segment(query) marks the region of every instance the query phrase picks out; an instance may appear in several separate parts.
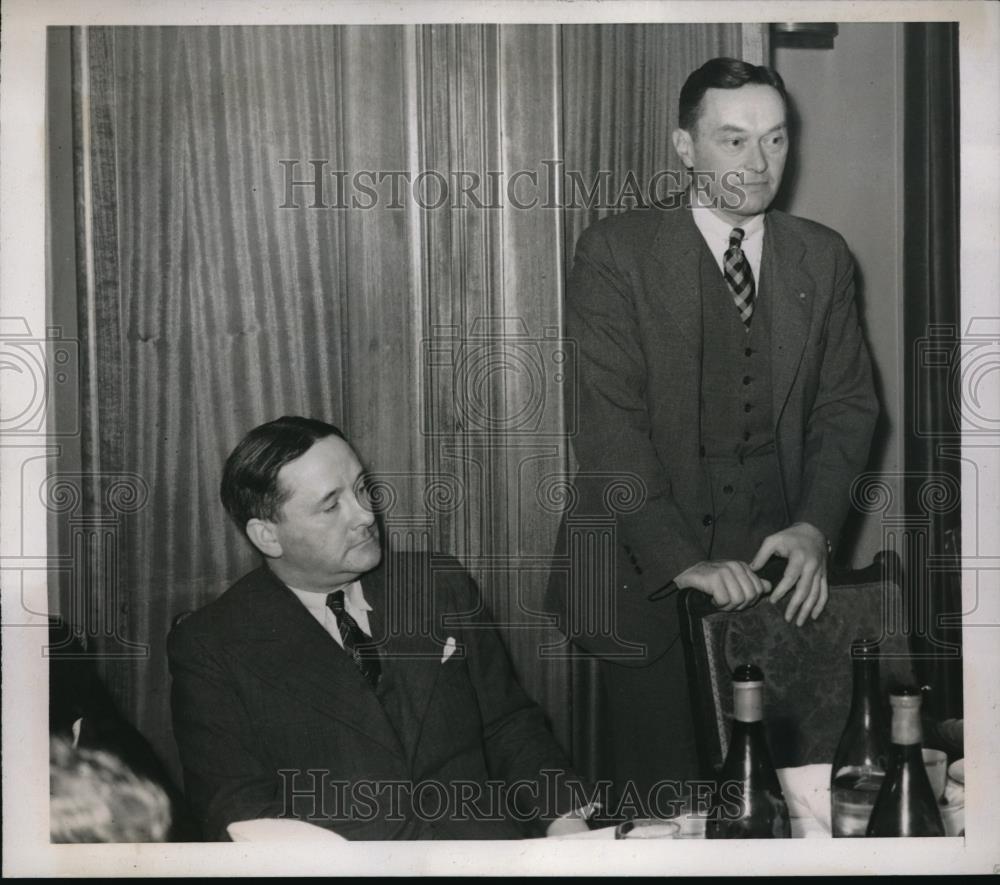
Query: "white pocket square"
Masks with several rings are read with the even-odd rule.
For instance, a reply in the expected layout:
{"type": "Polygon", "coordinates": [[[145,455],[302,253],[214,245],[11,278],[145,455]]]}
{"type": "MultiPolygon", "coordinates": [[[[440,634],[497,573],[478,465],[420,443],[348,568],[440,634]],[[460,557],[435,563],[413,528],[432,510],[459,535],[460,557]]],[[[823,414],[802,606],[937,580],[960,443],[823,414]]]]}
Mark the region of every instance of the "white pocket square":
{"type": "Polygon", "coordinates": [[[443,665],[456,650],[456,641],[453,636],[449,636],[446,641],[441,661],[443,665]]]}

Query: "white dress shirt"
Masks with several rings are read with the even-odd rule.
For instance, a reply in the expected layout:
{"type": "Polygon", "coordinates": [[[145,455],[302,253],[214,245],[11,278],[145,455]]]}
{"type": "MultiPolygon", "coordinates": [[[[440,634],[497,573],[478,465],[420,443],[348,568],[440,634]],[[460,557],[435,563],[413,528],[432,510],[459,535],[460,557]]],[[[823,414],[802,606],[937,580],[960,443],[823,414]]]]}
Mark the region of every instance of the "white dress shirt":
{"type": "MultiPolygon", "coordinates": [[[[326,604],[327,597],[331,591],[325,592],[304,591],[293,587],[288,587],[298,599],[339,645],[343,648],[343,640],[334,614],[326,604]]],[[[352,616],[364,633],[370,637],[371,635],[368,613],[373,610],[364,597],[360,581],[355,581],[345,589],[345,611],[352,616]]]]}
{"type": "Polygon", "coordinates": [[[745,232],[741,247],[752,269],[757,295],[760,291],[760,271],[763,249],[765,218],[763,213],[751,217],[739,224],[734,225],[715,214],[709,207],[693,205],[691,210],[693,219],[713,255],[721,272],[724,272],[724,256],[729,247],[730,234],[734,227],[739,227],[745,232]]]}

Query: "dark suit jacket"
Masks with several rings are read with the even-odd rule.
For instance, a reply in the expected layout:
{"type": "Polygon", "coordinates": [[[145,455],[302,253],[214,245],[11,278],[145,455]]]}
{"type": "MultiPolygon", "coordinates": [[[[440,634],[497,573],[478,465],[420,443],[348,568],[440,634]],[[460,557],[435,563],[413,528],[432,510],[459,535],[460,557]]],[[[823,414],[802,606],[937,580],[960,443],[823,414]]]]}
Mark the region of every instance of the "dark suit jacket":
{"type": "Polygon", "coordinates": [[[383,682],[390,678],[404,712],[391,721],[384,706],[364,682],[350,659],[297,599],[265,566],[249,574],[214,602],[182,621],[169,636],[173,718],[189,800],[209,840],[224,840],[229,822],[260,817],[292,816],[325,826],[351,839],[519,838],[527,831],[516,819],[537,817],[534,830],[575,806],[566,784],[542,777],[543,768],[567,772],[566,760],[547,728],[542,714],[517,685],[498,634],[487,623],[475,584],[453,558],[396,554],[361,580],[366,598],[373,607],[370,623],[383,660],[383,682]],[[451,795],[462,789],[473,792],[491,778],[525,782],[516,806],[481,795],[481,810],[441,814],[441,789],[418,787],[417,814],[411,807],[411,785],[434,781],[451,795]],[[457,651],[442,663],[447,638],[454,637],[457,651]]]}
{"type": "MultiPolygon", "coordinates": [[[[616,592],[616,637],[574,634],[571,618],[567,632],[595,654],[617,653],[622,641],[646,644],[647,655],[621,662],[645,665],[662,653],[678,634],[673,600],[648,601],[648,597],[707,554],[703,520],[711,511],[710,491],[700,460],[700,393],[703,347],[699,262],[706,247],[688,209],[633,211],[596,222],[581,235],[567,291],[567,335],[575,344],[579,393],[578,432],[572,441],[579,466],[580,510],[597,512],[610,475],[630,475],[642,488],[642,504],[617,515],[616,581],[603,592],[616,592]]],[[[790,522],[808,521],[835,541],[847,514],[851,482],[865,466],[878,409],[868,356],[855,304],[852,258],[842,237],[822,225],[772,210],[767,216],[762,271],[762,296],[771,299],[771,383],[775,441],[781,477],[780,495],[790,522]]],[[[554,575],[549,604],[556,609],[582,605],[554,575]]]]}

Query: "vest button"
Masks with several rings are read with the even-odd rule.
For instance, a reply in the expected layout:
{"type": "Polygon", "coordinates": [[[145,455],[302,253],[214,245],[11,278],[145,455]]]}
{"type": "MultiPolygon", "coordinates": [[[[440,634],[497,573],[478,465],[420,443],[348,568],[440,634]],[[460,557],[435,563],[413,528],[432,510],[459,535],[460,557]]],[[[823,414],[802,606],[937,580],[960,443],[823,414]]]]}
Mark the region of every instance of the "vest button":
{"type": "Polygon", "coordinates": [[[733,492],[733,486],[728,484],[723,487],[723,492],[726,494],[732,494],[733,492]]]}
{"type": "Polygon", "coordinates": [[[713,523],[713,519],[711,515],[706,514],[703,518],[702,523],[704,527],[710,527],[713,523]]]}
{"type": "Polygon", "coordinates": [[[742,381],[743,385],[748,385],[750,384],[752,380],[751,376],[747,375],[744,375],[742,381]]]}
{"type": "Polygon", "coordinates": [[[751,437],[751,435],[749,431],[744,431],[743,436],[743,440],[745,441],[749,441],[751,437]]]}
{"type": "Polygon", "coordinates": [[[749,403],[745,403],[744,406],[744,410],[747,414],[748,413],[752,410],[752,405],[749,403]]]}
{"type": "Polygon", "coordinates": [[[701,457],[705,457],[706,451],[705,447],[703,445],[699,447],[699,454],[701,457]]]}
{"type": "Polygon", "coordinates": [[[745,354],[746,358],[751,356],[753,352],[751,348],[747,347],[745,350],[745,354]]]}

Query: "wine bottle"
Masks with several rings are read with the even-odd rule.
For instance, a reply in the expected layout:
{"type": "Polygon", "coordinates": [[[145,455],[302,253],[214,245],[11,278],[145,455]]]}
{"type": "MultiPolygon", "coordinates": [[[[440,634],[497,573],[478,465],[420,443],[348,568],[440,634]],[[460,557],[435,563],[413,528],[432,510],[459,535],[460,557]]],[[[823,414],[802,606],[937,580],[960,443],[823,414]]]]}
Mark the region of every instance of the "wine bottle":
{"type": "Polygon", "coordinates": [[[886,774],[876,799],[867,830],[867,836],[889,837],[912,836],[945,836],[939,809],[924,766],[921,749],[920,694],[917,688],[905,687],[891,692],[890,699],[892,710],[891,743],[886,774]]]}
{"type": "Polygon", "coordinates": [[[851,704],[846,724],[835,752],[831,772],[831,811],[833,837],[861,837],[865,835],[875,800],[884,778],[887,762],[888,739],[880,703],[879,651],[876,640],[856,639],[851,646],[853,665],[853,688],[851,704]]]}
{"type": "Polygon", "coordinates": [[[763,673],[755,665],[743,665],[732,673],[734,697],[734,723],[729,747],[720,775],[711,813],[706,825],[706,838],[789,838],[791,834],[788,810],[766,741],[763,721],[763,673]]]}

